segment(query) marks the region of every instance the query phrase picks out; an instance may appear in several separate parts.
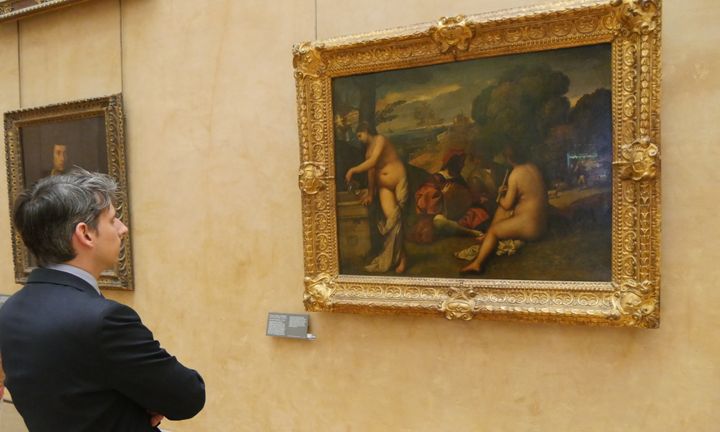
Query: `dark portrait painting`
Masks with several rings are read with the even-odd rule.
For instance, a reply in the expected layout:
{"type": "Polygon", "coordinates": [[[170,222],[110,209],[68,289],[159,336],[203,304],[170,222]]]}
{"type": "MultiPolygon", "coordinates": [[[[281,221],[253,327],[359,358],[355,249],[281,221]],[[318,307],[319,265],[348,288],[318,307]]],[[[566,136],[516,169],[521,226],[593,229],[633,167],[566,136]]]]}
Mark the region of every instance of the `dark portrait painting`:
{"type": "Polygon", "coordinates": [[[488,58],[338,78],[332,80],[339,260],[341,274],[529,280],[606,281],[611,279],[611,202],[612,132],[610,43],[488,58]]]}
{"type": "Polygon", "coordinates": [[[24,171],[24,186],[28,187],[41,178],[66,172],[76,166],[95,172],[108,173],[105,122],[103,115],[74,119],[67,119],[26,124],[20,128],[20,138],[24,171]]]}
{"type": "MultiPolygon", "coordinates": [[[[117,216],[125,225],[129,227],[129,215],[124,132],[124,117],[122,107],[122,94],[113,95],[6,112],[4,116],[6,153],[10,207],[14,207],[16,197],[42,179],[67,173],[76,168],[107,174],[114,179],[118,187],[114,204],[117,216]]],[[[115,269],[103,272],[98,281],[101,288],[132,289],[132,263],[131,242],[129,234],[122,239],[120,261],[115,269]]],[[[12,226],[13,254],[16,282],[25,283],[27,277],[36,265],[36,261],[23,244],[21,236],[12,226]]]]}

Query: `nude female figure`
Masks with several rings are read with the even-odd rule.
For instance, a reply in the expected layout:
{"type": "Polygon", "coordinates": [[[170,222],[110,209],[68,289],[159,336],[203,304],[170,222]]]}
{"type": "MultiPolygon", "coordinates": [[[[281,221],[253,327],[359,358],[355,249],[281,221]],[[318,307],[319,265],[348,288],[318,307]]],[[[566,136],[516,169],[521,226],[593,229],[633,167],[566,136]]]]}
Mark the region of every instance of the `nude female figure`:
{"type": "MultiPolygon", "coordinates": [[[[348,184],[351,180],[353,175],[364,172],[368,172],[368,193],[360,199],[360,203],[366,206],[370,204],[377,193],[385,219],[391,221],[396,220],[398,224],[402,223],[400,211],[407,198],[407,180],[405,167],[399,157],[395,148],[389,140],[372,129],[366,123],[359,125],[356,132],[358,140],[366,145],[365,161],[349,169],[346,174],[345,179],[348,184]]],[[[393,254],[398,258],[393,260],[396,264],[395,271],[399,273],[405,272],[406,258],[404,250],[401,246],[399,251],[393,254]]],[[[403,239],[399,239],[401,245],[403,239]]]]}
{"type": "Polygon", "coordinates": [[[478,238],[482,243],[477,257],[460,272],[480,272],[487,259],[496,248],[500,240],[535,240],[544,234],[547,224],[547,209],[548,203],[546,187],[540,171],[536,165],[527,161],[517,149],[509,148],[505,152],[506,159],[513,167],[508,179],[508,184],[501,186],[498,193],[501,197],[498,203],[498,207],[490,227],[485,235],[478,238]]]}

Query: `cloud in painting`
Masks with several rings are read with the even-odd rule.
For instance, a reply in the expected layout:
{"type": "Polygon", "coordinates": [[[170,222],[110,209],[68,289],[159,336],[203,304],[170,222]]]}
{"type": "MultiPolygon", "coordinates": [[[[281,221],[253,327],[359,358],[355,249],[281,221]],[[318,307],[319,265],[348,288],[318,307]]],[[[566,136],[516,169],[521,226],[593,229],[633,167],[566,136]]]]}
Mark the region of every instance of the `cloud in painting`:
{"type": "Polygon", "coordinates": [[[404,100],[409,104],[414,102],[429,101],[434,99],[439,96],[457,91],[462,88],[459,84],[454,83],[430,88],[426,87],[422,87],[400,92],[394,91],[388,92],[376,103],[379,110],[392,103],[400,100],[404,100]]]}

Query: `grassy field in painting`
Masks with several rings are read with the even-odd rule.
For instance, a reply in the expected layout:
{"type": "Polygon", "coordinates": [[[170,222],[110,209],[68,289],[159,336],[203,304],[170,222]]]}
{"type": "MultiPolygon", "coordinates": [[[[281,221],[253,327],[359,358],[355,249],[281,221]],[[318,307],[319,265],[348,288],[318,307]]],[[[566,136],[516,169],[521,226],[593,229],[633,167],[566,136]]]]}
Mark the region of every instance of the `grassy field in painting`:
{"type": "MultiPolygon", "coordinates": [[[[484,272],[479,275],[461,275],[458,270],[468,262],[457,258],[450,251],[459,251],[476,243],[473,238],[453,237],[441,238],[430,244],[422,245],[406,241],[406,250],[409,258],[407,270],[403,276],[425,277],[507,279],[583,281],[610,281],[611,243],[608,227],[597,226],[563,230],[558,229],[552,230],[541,240],[528,243],[512,256],[492,256],[488,261],[484,272]]],[[[356,258],[343,263],[341,274],[371,274],[364,271],[365,260],[356,258]]],[[[385,275],[395,275],[392,271],[385,275]]]]}

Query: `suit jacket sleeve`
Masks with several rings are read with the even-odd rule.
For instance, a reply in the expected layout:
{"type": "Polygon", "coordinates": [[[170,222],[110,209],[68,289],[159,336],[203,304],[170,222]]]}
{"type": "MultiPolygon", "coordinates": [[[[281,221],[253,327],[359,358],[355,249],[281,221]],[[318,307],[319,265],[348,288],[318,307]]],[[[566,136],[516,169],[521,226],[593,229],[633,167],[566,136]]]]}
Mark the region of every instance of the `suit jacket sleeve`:
{"type": "Polygon", "coordinates": [[[205,389],[203,380],[196,371],[186,368],[173,356],[166,352],[154,338],[149,329],[142,324],[140,318],[134,310],[118,303],[112,302],[103,315],[100,333],[100,353],[105,363],[109,385],[149,411],[160,413],[171,420],[180,420],[193,417],[203,408],[205,401],[205,389]]]}

